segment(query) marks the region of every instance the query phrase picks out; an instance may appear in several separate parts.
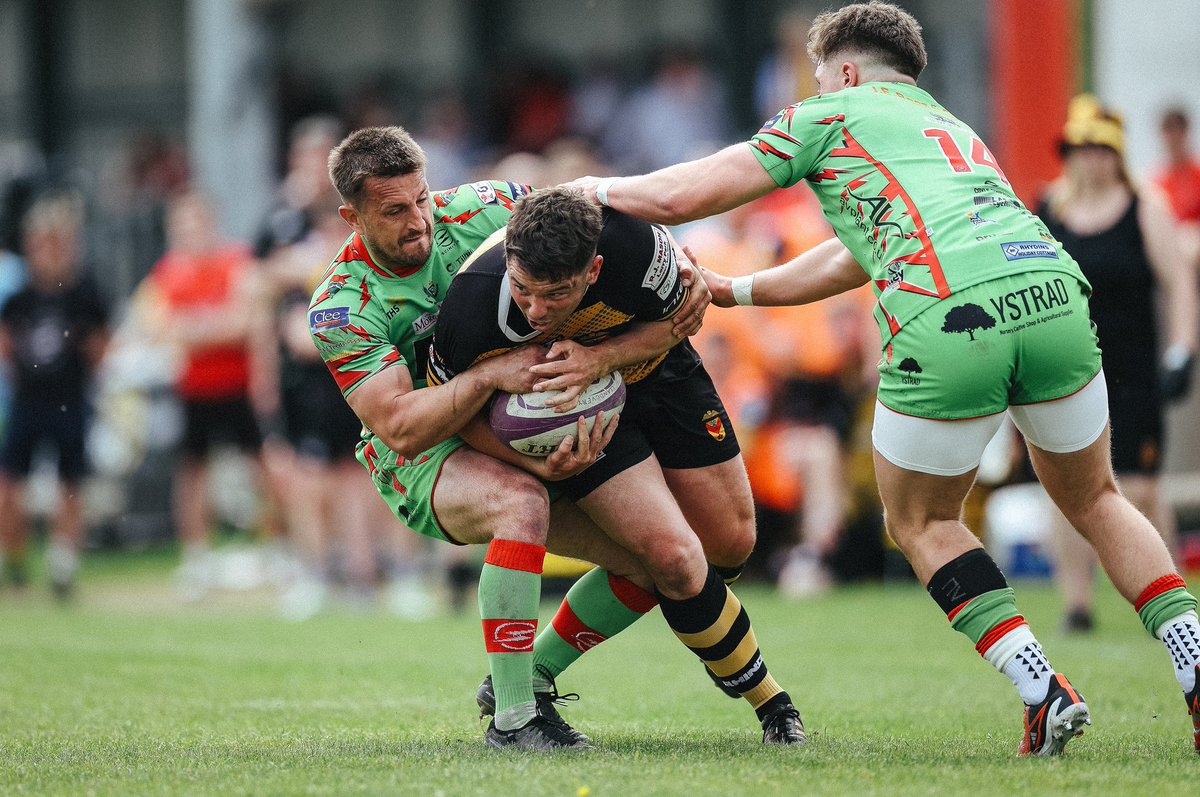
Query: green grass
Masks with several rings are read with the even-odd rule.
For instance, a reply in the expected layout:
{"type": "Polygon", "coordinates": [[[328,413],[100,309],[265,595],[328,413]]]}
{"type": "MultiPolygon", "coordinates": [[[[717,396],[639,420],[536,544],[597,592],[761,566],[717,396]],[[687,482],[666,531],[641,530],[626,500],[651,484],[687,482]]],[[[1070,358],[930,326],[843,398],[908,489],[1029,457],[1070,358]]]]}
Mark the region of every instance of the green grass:
{"type": "Polygon", "coordinates": [[[658,613],[586,657],[559,681],[584,697],[564,711],[600,748],[582,756],[499,753],[485,749],[472,695],[486,668],[478,622],[469,616],[413,625],[382,614],[330,613],[298,626],[279,621],[267,596],[224,596],[202,608],[181,605],[169,586],[170,559],[160,554],[91,557],[76,605],[56,607],[39,583],[24,598],[0,592],[0,794],[292,794],[505,795],[618,796],[1012,794],[1174,795],[1194,792],[1195,768],[1187,716],[1164,649],[1146,636],[1135,616],[1106,585],[1101,591],[1100,628],[1091,638],[1065,637],[1057,632],[1059,600],[1045,584],[1018,584],[1019,600],[1052,659],[1087,695],[1097,725],[1057,760],[1017,760],[1021,708],[1009,683],[982,661],[915,584],[847,588],[819,600],[788,604],[758,585],[740,588],[772,671],[796,699],[813,739],[804,749],[764,749],[750,707],[721,696],[668,631],[658,613]]]}

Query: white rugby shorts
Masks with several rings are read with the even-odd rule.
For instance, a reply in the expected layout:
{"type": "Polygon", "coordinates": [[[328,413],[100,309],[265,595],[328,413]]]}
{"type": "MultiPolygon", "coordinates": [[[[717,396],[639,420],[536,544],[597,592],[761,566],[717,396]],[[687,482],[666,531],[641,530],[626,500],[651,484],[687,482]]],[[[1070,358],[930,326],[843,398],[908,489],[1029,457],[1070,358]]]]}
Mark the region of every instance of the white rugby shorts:
{"type": "MultiPolygon", "coordinates": [[[[874,448],[888,461],[903,469],[939,476],[959,476],[979,467],[984,449],[1000,427],[1004,412],[977,418],[948,421],[926,419],[897,413],[877,401],[872,434],[874,448]]],[[[1085,449],[1100,437],[1108,423],[1108,407],[1106,383],[1102,369],[1086,386],[1070,396],[1050,401],[1009,407],[1007,411],[1017,427],[1030,443],[1043,450],[1054,453],[1069,453],[1085,449]]]]}

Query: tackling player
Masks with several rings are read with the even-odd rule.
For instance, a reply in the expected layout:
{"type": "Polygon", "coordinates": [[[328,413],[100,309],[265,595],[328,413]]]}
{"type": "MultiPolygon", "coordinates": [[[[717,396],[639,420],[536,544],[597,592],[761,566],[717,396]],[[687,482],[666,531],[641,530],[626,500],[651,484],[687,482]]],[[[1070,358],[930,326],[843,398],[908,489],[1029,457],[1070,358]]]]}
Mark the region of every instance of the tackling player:
{"type": "Polygon", "coordinates": [[[717,304],[785,305],[816,301],[871,280],[876,288],[883,353],[873,435],[876,471],[889,531],[955,629],[968,636],[983,657],[1012,680],[1026,706],[1021,754],[1056,755],[1090,721],[1088,706],[1063,675],[1056,674],[1020,613],[1004,575],[959,518],[984,447],[1008,411],[1024,434],[1040,480],[1063,513],[1095,548],[1114,585],[1134,606],[1147,630],[1168,647],[1200,741],[1199,628],[1195,604],[1156,530],[1120,493],[1113,478],[1105,381],[1087,310],[1089,286],[1071,257],[1019,200],[987,147],[972,130],[915,83],[927,60],[919,25],[911,15],[888,3],[870,1],[824,13],[815,20],[808,37],[821,94],[782,110],[746,144],[638,177],[578,180],[607,205],[656,222],[674,224],[719,213],[803,180],[814,190],[838,237],[779,267],[735,280],[705,272],[717,304]]]}
{"type": "MultiPolygon", "coordinates": [[[[527,369],[542,359],[540,349],[528,346],[489,360],[438,386],[426,386],[426,363],[439,307],[454,274],[482,242],[507,222],[514,204],[530,187],[501,181],[480,182],[433,194],[427,186],[423,151],[402,127],[364,128],[346,137],[330,154],[330,178],[344,201],[339,212],[353,231],[315,291],[308,319],[314,343],[365,429],[356,454],[394,514],[415,532],[454,544],[489,544],[479,584],[479,601],[498,709],[485,737],[490,746],[537,750],[588,749],[588,741],[555,716],[539,710],[532,691],[533,651],[543,558],[546,550],[600,564],[610,596],[626,602],[634,619],[652,607],[651,580],[640,564],[569,502],[551,503],[540,478],[467,448],[456,433],[482,409],[494,390],[529,392],[537,378],[527,369]]],[[[616,418],[587,432],[581,420],[577,439],[567,438],[557,451],[533,465],[537,476],[549,482],[578,473],[595,461],[616,429],[616,418]]],[[[701,281],[676,319],[672,334],[689,334],[697,329],[708,297],[701,281]]]]}
{"type": "MultiPolygon", "coordinates": [[[[557,485],[609,535],[637,556],[653,578],[664,619],[726,691],[744,698],[755,708],[768,744],[798,744],[806,741],[799,714],[765,666],[747,614],[723,579],[736,575],[754,548],[753,500],[737,440],[719,396],[690,343],[671,333],[672,319],[686,298],[673,242],[664,229],[621,214],[601,211],[577,191],[554,187],[522,199],[505,229],[487,240],[457,274],[443,303],[430,361],[430,384],[441,383],[499,353],[527,343],[549,344],[548,362],[532,370],[550,377],[538,389],[585,385],[619,368],[628,388],[621,424],[600,460],[557,485]]],[[[591,594],[608,589],[594,573],[572,589],[554,621],[535,643],[535,665],[553,677],[559,674],[629,613],[611,594],[585,602],[591,594]],[[595,611],[607,601],[610,612],[595,611]]],[[[523,468],[537,463],[501,442],[480,420],[461,433],[478,450],[523,468]]],[[[481,690],[481,709],[489,710],[486,683],[481,690]]],[[[574,390],[556,400],[573,403],[574,390]]]]}

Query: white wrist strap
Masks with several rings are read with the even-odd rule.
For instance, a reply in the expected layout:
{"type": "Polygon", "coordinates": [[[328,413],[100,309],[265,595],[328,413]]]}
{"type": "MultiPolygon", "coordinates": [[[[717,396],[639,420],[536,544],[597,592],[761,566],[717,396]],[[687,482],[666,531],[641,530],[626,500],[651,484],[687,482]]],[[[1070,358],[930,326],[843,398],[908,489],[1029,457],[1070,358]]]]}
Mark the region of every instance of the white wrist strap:
{"type": "Polygon", "coordinates": [[[610,178],[601,179],[597,184],[595,193],[598,201],[605,206],[609,206],[608,194],[609,190],[617,178],[610,178]]]}
{"type": "Polygon", "coordinates": [[[732,277],[731,286],[733,298],[736,304],[742,306],[753,306],[752,295],[753,284],[755,275],[752,274],[747,276],[732,277]]]}

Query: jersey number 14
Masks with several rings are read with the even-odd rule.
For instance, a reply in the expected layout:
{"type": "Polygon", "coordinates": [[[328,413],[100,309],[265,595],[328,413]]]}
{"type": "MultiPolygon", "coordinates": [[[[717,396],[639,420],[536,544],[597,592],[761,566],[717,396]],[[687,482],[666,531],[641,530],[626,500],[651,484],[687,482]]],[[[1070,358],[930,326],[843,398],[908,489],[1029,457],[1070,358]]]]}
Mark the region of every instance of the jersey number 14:
{"type": "Polygon", "coordinates": [[[970,162],[965,158],[962,151],[952,137],[949,131],[937,128],[927,128],[922,133],[928,138],[935,139],[953,171],[957,173],[970,173],[974,171],[972,164],[988,167],[997,173],[1000,178],[1006,185],[1010,183],[990,151],[982,141],[976,137],[971,138],[971,149],[970,162]]]}

